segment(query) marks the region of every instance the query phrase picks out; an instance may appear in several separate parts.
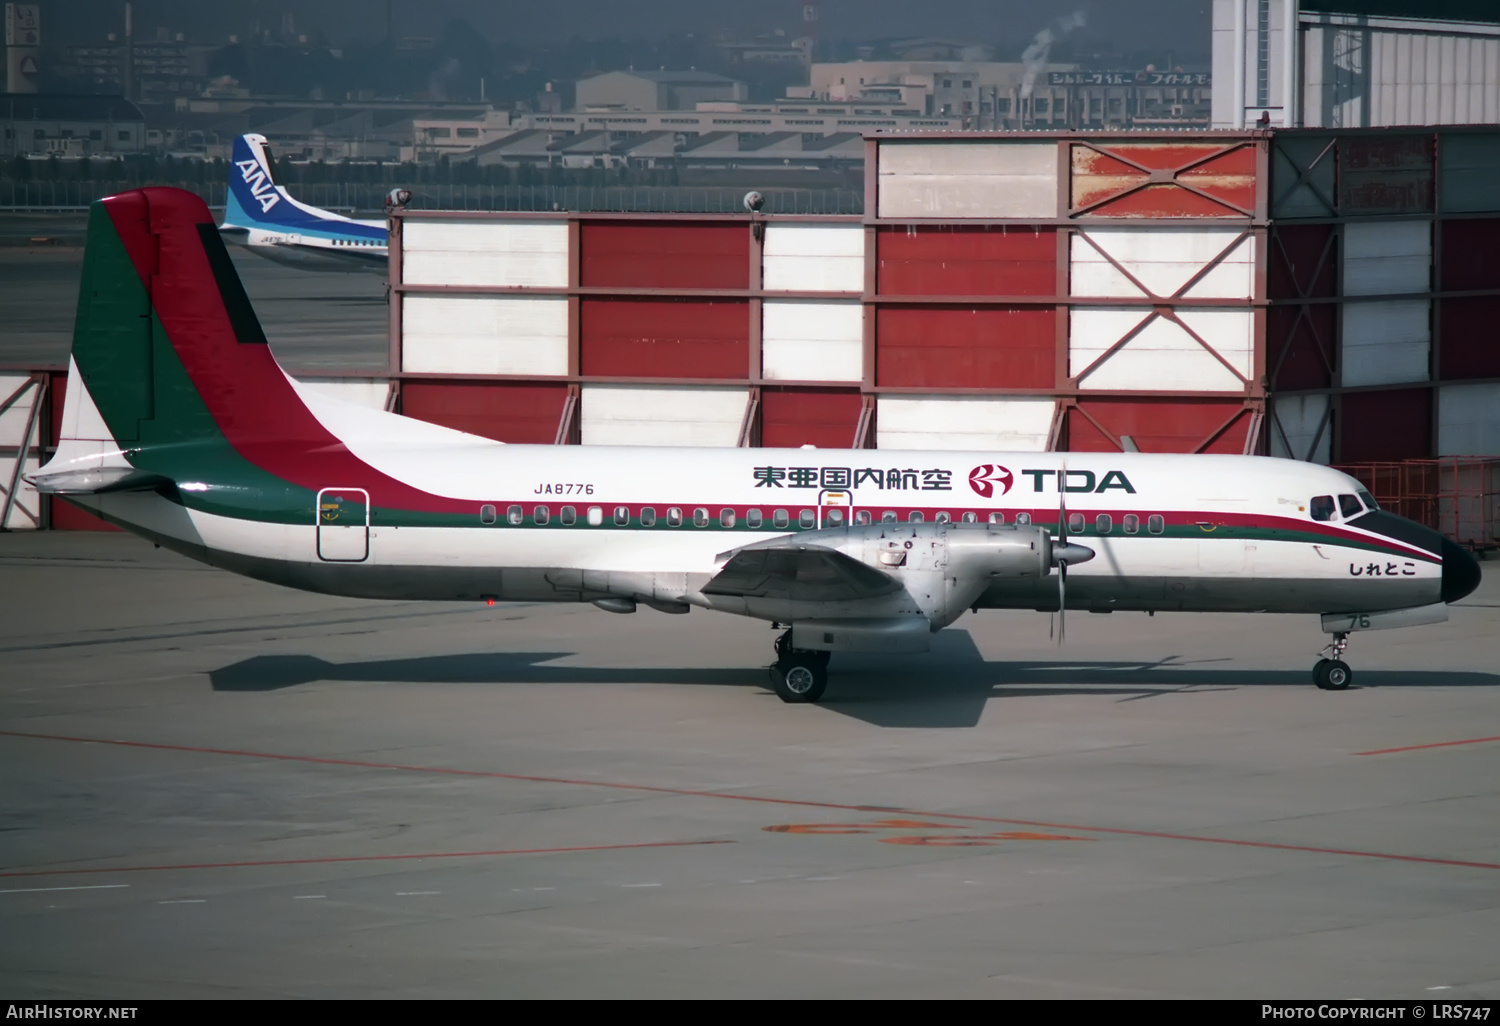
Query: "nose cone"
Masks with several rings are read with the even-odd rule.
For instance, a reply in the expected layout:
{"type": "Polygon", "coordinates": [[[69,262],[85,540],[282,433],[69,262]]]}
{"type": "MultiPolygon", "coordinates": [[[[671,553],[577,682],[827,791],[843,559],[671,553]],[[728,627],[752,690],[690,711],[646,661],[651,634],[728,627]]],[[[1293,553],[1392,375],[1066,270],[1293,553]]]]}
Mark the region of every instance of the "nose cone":
{"type": "Polygon", "coordinates": [[[1481,580],[1481,571],[1477,561],[1472,555],[1451,540],[1445,538],[1442,543],[1441,600],[1445,603],[1452,603],[1469,595],[1477,588],[1481,580]]]}

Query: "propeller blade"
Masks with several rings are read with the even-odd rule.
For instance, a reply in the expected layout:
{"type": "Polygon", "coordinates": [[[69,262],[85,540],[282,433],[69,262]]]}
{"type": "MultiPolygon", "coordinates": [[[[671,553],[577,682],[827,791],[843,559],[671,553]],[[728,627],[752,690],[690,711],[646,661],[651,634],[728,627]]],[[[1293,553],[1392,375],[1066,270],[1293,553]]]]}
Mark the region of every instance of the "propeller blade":
{"type": "Polygon", "coordinates": [[[1065,638],[1065,593],[1068,561],[1063,555],[1068,549],[1067,528],[1066,491],[1067,469],[1063,460],[1062,468],[1058,474],[1059,513],[1058,550],[1059,609],[1058,614],[1058,643],[1060,648],[1065,638]]]}
{"type": "Polygon", "coordinates": [[[1065,639],[1065,590],[1067,570],[1067,562],[1059,563],[1059,601],[1058,624],[1058,643],[1060,648],[1065,639]]]}

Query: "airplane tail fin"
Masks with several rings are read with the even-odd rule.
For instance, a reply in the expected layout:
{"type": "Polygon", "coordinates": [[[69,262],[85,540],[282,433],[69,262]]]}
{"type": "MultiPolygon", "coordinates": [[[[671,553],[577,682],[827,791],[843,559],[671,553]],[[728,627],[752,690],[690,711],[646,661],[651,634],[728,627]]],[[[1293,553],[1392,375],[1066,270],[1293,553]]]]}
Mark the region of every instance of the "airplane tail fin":
{"type": "Polygon", "coordinates": [[[382,247],[387,246],[388,232],[384,224],[358,221],[334,212],[302,203],[274,180],[271,156],[266,138],[256,133],[237,137],[232,150],[223,229],[233,232],[260,229],[300,233],[312,237],[356,239],[356,245],[382,247]]]}
{"type": "Polygon", "coordinates": [[[191,192],[147,187],[94,202],[90,213],[59,452],[35,477],[38,487],[62,493],[113,490],[134,483],[201,479],[205,468],[238,465],[258,445],[277,440],[318,438],[323,433],[275,360],[206,204],[191,192]]]}

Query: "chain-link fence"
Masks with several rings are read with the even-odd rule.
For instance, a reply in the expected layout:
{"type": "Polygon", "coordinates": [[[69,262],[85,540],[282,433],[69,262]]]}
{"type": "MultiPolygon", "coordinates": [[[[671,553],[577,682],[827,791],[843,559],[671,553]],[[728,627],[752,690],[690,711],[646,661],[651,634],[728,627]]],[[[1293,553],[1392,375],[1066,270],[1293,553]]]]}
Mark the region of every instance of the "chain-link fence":
{"type": "MultiPolygon", "coordinates": [[[[484,211],[554,211],[676,213],[744,213],[743,199],[748,189],[735,187],[633,186],[548,186],[427,184],[411,187],[410,209],[484,211]]],[[[123,183],[83,181],[37,181],[33,182],[0,182],[0,211],[37,212],[82,210],[102,197],[133,187],[123,183]]],[[[764,214],[862,214],[863,197],[859,190],[768,188],[758,190],[764,198],[764,214]]],[[[295,198],[310,205],[341,212],[381,210],[388,186],[360,183],[327,183],[296,186],[295,198]]],[[[210,207],[223,208],[228,184],[221,182],[179,186],[199,194],[210,207]]]]}

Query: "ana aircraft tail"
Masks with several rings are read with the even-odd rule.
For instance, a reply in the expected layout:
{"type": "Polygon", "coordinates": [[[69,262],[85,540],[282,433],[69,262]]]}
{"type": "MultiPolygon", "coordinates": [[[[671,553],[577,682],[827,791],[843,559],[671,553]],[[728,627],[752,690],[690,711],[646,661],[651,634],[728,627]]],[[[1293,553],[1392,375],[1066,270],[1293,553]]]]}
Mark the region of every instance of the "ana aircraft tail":
{"type": "Polygon", "coordinates": [[[233,146],[223,229],[258,229],[293,232],[318,238],[345,238],[353,236],[383,247],[387,244],[388,234],[385,224],[356,221],[333,212],[301,203],[275,182],[266,137],[256,134],[246,134],[237,138],[233,146]]]}

